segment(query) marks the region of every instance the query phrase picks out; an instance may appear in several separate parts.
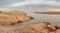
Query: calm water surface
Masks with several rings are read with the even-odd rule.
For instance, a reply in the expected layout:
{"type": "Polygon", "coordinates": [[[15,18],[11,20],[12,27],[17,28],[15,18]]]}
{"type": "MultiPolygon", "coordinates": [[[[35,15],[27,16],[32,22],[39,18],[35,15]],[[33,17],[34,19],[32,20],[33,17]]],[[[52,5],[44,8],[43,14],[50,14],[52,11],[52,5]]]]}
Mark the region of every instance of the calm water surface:
{"type": "Polygon", "coordinates": [[[18,25],[27,24],[38,22],[48,22],[52,24],[50,25],[59,26],[60,26],[60,15],[54,15],[42,14],[35,14],[31,12],[27,12],[28,15],[34,17],[34,19],[30,21],[20,24],[18,25]]]}

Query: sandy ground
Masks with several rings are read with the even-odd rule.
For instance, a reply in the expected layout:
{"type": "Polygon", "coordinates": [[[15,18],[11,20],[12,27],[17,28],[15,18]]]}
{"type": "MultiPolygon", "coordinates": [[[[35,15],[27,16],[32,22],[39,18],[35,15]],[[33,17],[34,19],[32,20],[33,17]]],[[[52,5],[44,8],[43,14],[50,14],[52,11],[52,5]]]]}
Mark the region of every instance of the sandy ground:
{"type": "MultiPolygon", "coordinates": [[[[34,19],[30,21],[23,23],[24,24],[28,23],[27,24],[31,23],[40,22],[47,22],[51,23],[51,26],[54,25],[60,26],[60,15],[50,15],[38,14],[33,14],[30,12],[29,11],[28,15],[34,17],[34,19]]],[[[4,26],[0,25],[0,33],[19,33],[19,29],[20,29],[22,24],[18,24],[19,25],[9,26],[4,26]]]]}
{"type": "Polygon", "coordinates": [[[4,26],[0,25],[0,33],[19,33],[19,31],[18,32],[14,30],[19,30],[19,28],[20,27],[14,26],[4,26]]]}

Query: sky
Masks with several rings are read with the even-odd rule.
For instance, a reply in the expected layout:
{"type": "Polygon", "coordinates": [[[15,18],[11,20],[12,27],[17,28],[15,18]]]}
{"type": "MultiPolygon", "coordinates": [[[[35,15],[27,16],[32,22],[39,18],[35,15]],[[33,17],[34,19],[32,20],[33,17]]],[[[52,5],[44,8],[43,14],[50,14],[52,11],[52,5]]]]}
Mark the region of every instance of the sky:
{"type": "Polygon", "coordinates": [[[15,10],[22,11],[60,11],[60,0],[0,0],[0,10],[3,11],[17,11],[15,10]]]}

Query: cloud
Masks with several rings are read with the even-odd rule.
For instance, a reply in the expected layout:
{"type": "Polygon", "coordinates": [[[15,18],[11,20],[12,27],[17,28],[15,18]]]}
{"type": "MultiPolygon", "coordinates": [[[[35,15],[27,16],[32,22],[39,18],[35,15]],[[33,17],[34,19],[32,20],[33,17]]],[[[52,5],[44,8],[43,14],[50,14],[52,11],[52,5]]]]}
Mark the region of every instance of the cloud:
{"type": "Polygon", "coordinates": [[[7,6],[14,7],[16,7],[28,5],[32,5],[30,4],[35,5],[40,4],[40,1],[42,0],[25,0],[27,1],[17,3],[13,3],[13,4],[7,6]]]}
{"type": "Polygon", "coordinates": [[[55,1],[60,3],[60,0],[55,0],[55,1]]]}
{"type": "Polygon", "coordinates": [[[60,6],[60,3],[57,2],[52,0],[51,1],[41,0],[27,0],[23,2],[14,3],[10,5],[7,6],[14,7],[18,7],[28,5],[43,5],[44,4],[52,6],[60,6]]]}
{"type": "Polygon", "coordinates": [[[9,11],[9,9],[7,8],[0,8],[0,11],[9,11]]]}
{"type": "Polygon", "coordinates": [[[13,1],[7,0],[11,2],[6,2],[9,3],[5,6],[4,4],[5,8],[0,8],[0,9],[7,10],[24,10],[27,11],[25,10],[30,11],[53,11],[51,10],[55,11],[55,10],[59,11],[60,7],[60,3],[59,0],[25,0],[23,1],[19,0],[21,1],[17,0],[13,1]]]}
{"type": "Polygon", "coordinates": [[[51,11],[60,11],[60,9],[48,9],[51,11]]]}
{"type": "Polygon", "coordinates": [[[7,5],[5,6],[12,4],[13,3],[22,2],[26,0],[0,0],[0,6],[4,6],[7,5]]]}
{"type": "Polygon", "coordinates": [[[18,2],[20,3],[15,3],[7,6],[13,7],[17,7],[26,5],[28,3],[22,2],[18,2]]]}

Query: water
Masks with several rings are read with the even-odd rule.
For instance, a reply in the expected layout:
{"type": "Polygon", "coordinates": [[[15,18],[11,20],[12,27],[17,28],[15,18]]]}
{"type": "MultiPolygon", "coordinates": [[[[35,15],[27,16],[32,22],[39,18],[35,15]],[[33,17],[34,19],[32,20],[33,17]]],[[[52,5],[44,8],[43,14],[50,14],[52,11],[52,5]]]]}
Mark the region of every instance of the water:
{"type": "Polygon", "coordinates": [[[33,17],[35,18],[27,23],[31,23],[40,22],[48,22],[52,24],[50,25],[59,26],[60,26],[60,15],[53,15],[49,14],[51,15],[47,14],[35,14],[31,12],[27,12],[28,15],[33,17]]]}
{"type": "Polygon", "coordinates": [[[34,18],[33,20],[23,23],[18,24],[18,26],[21,25],[33,23],[38,22],[46,22],[50,23],[51,26],[60,26],[60,15],[53,15],[49,14],[51,15],[47,14],[35,14],[32,12],[27,12],[28,15],[34,18]]]}

